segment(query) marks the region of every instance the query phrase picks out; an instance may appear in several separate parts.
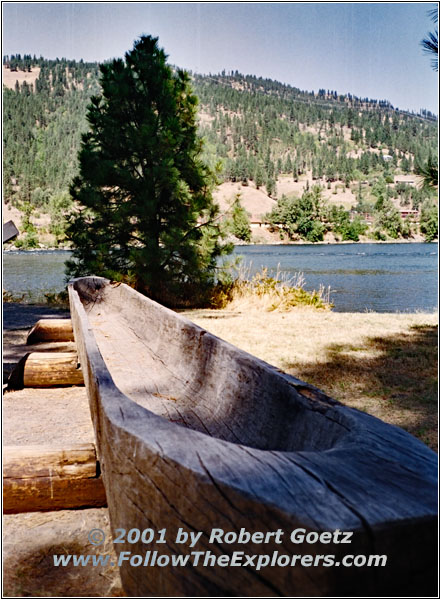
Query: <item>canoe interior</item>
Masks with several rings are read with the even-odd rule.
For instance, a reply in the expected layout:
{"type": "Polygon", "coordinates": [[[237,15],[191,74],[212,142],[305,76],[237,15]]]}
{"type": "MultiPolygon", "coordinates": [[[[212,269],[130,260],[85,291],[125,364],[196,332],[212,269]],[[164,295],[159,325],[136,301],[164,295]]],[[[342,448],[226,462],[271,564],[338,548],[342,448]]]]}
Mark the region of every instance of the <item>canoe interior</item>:
{"type": "Polygon", "coordinates": [[[176,313],[163,307],[123,285],[105,285],[98,279],[87,278],[76,281],[75,286],[86,312],[100,351],[116,386],[133,401],[172,422],[230,442],[266,450],[291,451],[309,451],[326,450],[347,441],[350,429],[336,402],[324,397],[307,397],[316,395],[313,388],[288,376],[282,376],[278,370],[220,340],[176,313]]]}

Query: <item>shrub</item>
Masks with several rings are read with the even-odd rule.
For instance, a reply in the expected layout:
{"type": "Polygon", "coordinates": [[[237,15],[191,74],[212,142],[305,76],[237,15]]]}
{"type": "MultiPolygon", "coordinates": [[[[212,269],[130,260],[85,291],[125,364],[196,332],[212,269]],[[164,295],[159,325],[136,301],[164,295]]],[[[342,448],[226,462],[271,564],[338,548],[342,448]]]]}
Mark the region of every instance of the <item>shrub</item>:
{"type": "Polygon", "coordinates": [[[224,283],[219,283],[211,297],[211,308],[238,308],[243,309],[254,308],[263,309],[267,311],[288,311],[299,306],[309,306],[321,309],[329,309],[333,306],[330,300],[330,289],[326,289],[322,286],[317,290],[311,292],[305,291],[303,273],[290,278],[283,278],[278,271],[275,277],[270,277],[266,268],[263,269],[250,278],[243,270],[237,276],[224,283]]]}
{"type": "Polygon", "coordinates": [[[438,211],[436,206],[428,202],[426,202],[422,207],[421,211],[420,226],[420,231],[425,237],[426,242],[430,242],[438,238],[438,211]]]}

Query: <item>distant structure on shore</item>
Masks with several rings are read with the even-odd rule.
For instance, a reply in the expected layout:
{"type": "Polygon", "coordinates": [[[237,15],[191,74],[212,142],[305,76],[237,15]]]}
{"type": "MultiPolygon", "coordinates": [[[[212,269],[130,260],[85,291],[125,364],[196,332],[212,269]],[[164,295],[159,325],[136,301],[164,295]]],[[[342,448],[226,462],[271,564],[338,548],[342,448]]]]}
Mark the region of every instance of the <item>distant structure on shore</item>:
{"type": "Polygon", "coordinates": [[[7,242],[13,239],[19,235],[19,232],[17,228],[12,220],[9,221],[3,224],[3,243],[7,242]]]}

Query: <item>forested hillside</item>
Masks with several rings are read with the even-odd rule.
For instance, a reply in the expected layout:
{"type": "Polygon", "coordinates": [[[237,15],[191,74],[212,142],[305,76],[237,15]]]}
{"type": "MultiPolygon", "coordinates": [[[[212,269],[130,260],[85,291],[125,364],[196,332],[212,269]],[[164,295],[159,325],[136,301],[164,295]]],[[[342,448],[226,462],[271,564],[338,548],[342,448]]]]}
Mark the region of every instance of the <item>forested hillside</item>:
{"type": "Polygon", "coordinates": [[[404,173],[412,173],[415,161],[422,165],[437,149],[436,128],[429,118],[420,118],[396,111],[386,102],[337,95],[335,92],[322,90],[315,96],[276,82],[238,74],[230,77],[207,77],[195,76],[195,88],[202,105],[212,120],[201,130],[217,156],[225,159],[224,177],[228,179],[262,179],[267,183],[281,173],[300,175],[310,169],[314,179],[325,177],[329,180],[352,181],[360,175],[368,175],[371,170],[381,170],[386,176],[399,166],[404,173]],[[393,158],[390,162],[384,159],[385,155],[393,158]]]}
{"type": "MultiPolygon", "coordinates": [[[[204,156],[211,165],[221,163],[219,196],[222,208],[231,207],[233,233],[246,241],[250,239],[250,218],[286,239],[304,238],[313,241],[321,240],[330,231],[336,239],[359,239],[361,234],[381,239],[409,238],[422,232],[428,240],[435,238],[437,222],[434,190],[419,183],[417,172],[437,159],[437,121],[431,113],[424,111],[417,115],[400,112],[387,102],[345,95],[323,89],[314,94],[269,80],[236,73],[213,76],[193,75],[194,89],[200,100],[200,133],[205,139],[204,156]]],[[[21,236],[15,245],[23,247],[63,243],[65,216],[73,208],[68,189],[77,168],[77,155],[82,133],[87,130],[86,110],[91,95],[99,93],[99,64],[64,60],[48,60],[25,56],[4,57],[4,202],[21,212],[21,236]]]]}

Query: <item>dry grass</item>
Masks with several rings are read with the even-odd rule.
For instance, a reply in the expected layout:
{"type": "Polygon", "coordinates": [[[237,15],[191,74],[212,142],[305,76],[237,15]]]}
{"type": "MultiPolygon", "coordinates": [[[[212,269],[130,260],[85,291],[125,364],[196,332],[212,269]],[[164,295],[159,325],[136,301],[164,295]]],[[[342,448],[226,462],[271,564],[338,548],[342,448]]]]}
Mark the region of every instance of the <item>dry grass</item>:
{"type": "Polygon", "coordinates": [[[220,337],[278,367],[322,389],[327,393],[347,405],[369,413],[385,421],[404,428],[434,449],[437,449],[437,314],[336,313],[300,307],[288,313],[228,310],[194,310],[185,312],[187,317],[220,337]]]}
{"type": "Polygon", "coordinates": [[[34,84],[36,79],[39,77],[40,67],[33,66],[31,72],[19,71],[12,71],[4,66],[3,66],[2,70],[3,74],[3,85],[10,89],[14,89],[15,87],[16,81],[18,81],[20,85],[25,81],[29,84],[34,84]]]}
{"type": "Polygon", "coordinates": [[[286,276],[278,271],[274,277],[268,276],[268,271],[265,267],[259,272],[252,276],[247,268],[241,265],[239,271],[230,284],[219,284],[212,295],[211,304],[214,308],[226,308],[240,312],[252,310],[275,311],[289,311],[298,306],[310,306],[320,309],[328,309],[332,307],[330,300],[330,288],[326,289],[322,286],[317,290],[309,292],[304,289],[305,280],[302,273],[298,273],[293,276],[286,276]]]}
{"type": "Polygon", "coordinates": [[[249,185],[244,186],[240,183],[225,182],[218,186],[214,193],[214,199],[219,204],[221,211],[228,212],[231,208],[231,202],[238,193],[241,193],[240,201],[242,206],[248,213],[252,220],[258,220],[265,214],[271,211],[276,205],[276,200],[268,197],[264,189],[256,189],[254,185],[250,183],[249,185]]]}

